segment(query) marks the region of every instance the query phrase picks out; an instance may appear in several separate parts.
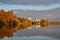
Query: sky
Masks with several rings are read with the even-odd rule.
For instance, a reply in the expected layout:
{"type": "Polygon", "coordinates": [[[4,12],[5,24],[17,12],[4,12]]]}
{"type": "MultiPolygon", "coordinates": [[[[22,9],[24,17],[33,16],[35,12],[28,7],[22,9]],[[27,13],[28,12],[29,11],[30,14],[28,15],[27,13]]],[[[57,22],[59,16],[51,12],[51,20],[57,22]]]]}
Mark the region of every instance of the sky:
{"type": "Polygon", "coordinates": [[[33,10],[31,9],[36,10],[45,10],[52,9],[60,7],[60,0],[0,0],[0,9],[8,10],[21,9],[30,9],[33,10]]]}
{"type": "MultiPolygon", "coordinates": [[[[18,16],[22,17],[23,16],[23,17],[31,17],[31,18],[39,17],[39,18],[45,17],[45,16],[51,16],[50,18],[52,18],[53,19],[53,22],[55,20],[58,21],[59,20],[60,21],[60,9],[59,10],[56,10],[56,9],[55,10],[48,10],[48,9],[60,8],[60,0],[0,0],[0,9],[4,9],[4,10],[14,10],[14,9],[46,10],[46,11],[24,11],[22,10],[22,11],[18,11],[17,13],[15,13],[18,16]],[[54,19],[55,16],[55,19],[54,19]],[[42,12],[40,13],[40,12],[42,12]],[[56,17],[58,17],[56,18],[56,17]],[[48,10],[48,11],[47,10],[48,10]],[[52,15],[52,16],[51,15],[52,15]]],[[[25,35],[26,36],[26,35],[33,35],[34,34],[34,35],[43,35],[44,36],[44,35],[51,36],[51,37],[55,37],[60,39],[60,31],[59,31],[60,30],[60,25],[59,26],[51,26],[47,28],[41,28],[41,29],[39,29],[37,32],[35,29],[32,29],[31,31],[30,30],[28,30],[27,29],[23,31],[21,30],[21,31],[19,30],[18,32],[16,32],[16,35],[25,35]]]]}

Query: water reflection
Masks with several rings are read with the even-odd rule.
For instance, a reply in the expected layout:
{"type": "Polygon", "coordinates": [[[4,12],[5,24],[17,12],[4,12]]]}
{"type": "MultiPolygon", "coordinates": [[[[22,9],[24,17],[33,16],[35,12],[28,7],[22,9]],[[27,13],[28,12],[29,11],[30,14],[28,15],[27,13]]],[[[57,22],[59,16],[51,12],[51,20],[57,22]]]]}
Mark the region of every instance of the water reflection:
{"type": "Polygon", "coordinates": [[[50,25],[60,25],[60,22],[51,22],[47,20],[40,19],[36,18],[36,21],[34,21],[30,18],[27,19],[22,17],[23,18],[18,17],[14,15],[13,16],[13,11],[10,11],[6,12],[3,10],[1,10],[0,13],[0,38],[8,37],[12,37],[14,32],[16,32],[18,30],[23,30],[27,28],[30,29],[32,29],[32,25],[36,25],[36,29],[43,27],[48,27],[50,25]]]}
{"type": "Polygon", "coordinates": [[[27,28],[30,29],[32,29],[32,25],[36,25],[36,29],[43,27],[48,27],[50,25],[54,25],[52,24],[57,25],[59,25],[60,23],[60,22],[49,22],[51,21],[40,19],[42,20],[36,19],[36,21],[34,22],[30,19],[19,18],[19,22],[15,21],[16,20],[11,21],[11,19],[8,23],[8,25],[4,24],[6,23],[0,20],[0,38],[3,38],[7,36],[8,37],[12,37],[14,32],[16,32],[18,30],[23,30],[27,28]]]}

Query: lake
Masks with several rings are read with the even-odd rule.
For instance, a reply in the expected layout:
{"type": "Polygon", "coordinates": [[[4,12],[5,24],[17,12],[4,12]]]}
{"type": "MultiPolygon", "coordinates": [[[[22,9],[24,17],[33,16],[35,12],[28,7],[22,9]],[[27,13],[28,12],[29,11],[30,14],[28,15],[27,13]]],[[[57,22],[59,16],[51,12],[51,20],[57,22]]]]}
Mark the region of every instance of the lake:
{"type": "MultiPolygon", "coordinates": [[[[6,37],[3,39],[1,40],[56,40],[60,39],[60,25],[50,25],[47,27],[40,28],[36,29],[34,24],[33,26],[32,24],[32,29],[29,29],[27,28],[23,30],[17,30],[16,34],[15,32],[12,38],[8,38],[6,37]]],[[[34,22],[35,20],[35,18],[38,17],[40,19],[48,19],[50,21],[60,21],[60,17],[59,14],[60,16],[59,12],[54,13],[56,12],[54,11],[49,10],[47,11],[41,11],[27,10],[14,10],[14,14],[19,17],[23,17],[27,19],[30,17],[31,17],[34,22]]]]}
{"type": "Polygon", "coordinates": [[[40,36],[36,36],[34,37],[18,37],[8,38],[6,37],[3,39],[0,40],[59,40],[57,39],[48,37],[40,36]]]}

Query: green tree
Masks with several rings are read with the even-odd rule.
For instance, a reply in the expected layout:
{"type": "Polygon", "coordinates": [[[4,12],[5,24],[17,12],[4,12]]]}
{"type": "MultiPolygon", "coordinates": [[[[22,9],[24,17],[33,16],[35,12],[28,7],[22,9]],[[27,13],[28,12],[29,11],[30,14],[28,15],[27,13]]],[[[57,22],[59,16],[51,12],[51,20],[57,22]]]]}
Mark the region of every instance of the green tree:
{"type": "Polygon", "coordinates": [[[11,26],[12,24],[13,29],[14,28],[17,26],[17,22],[14,20],[13,20],[11,26]]]}
{"type": "Polygon", "coordinates": [[[8,24],[9,28],[12,29],[10,28],[15,28],[17,26],[17,22],[14,20],[12,21],[11,19],[8,24]]]}
{"type": "Polygon", "coordinates": [[[0,22],[0,28],[4,27],[6,25],[5,22],[4,23],[1,19],[0,22]]]}

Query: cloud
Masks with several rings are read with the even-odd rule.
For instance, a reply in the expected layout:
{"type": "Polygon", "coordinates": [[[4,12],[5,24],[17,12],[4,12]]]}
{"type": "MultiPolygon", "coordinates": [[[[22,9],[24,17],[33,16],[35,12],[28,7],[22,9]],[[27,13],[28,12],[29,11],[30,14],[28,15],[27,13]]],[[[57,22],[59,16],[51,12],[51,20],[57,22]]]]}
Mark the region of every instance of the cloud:
{"type": "Polygon", "coordinates": [[[13,4],[24,5],[44,5],[55,4],[56,3],[60,4],[60,0],[7,0],[3,1],[5,0],[0,0],[1,3],[9,4],[13,4]]]}
{"type": "Polygon", "coordinates": [[[1,6],[3,3],[0,3],[1,6]]]}

